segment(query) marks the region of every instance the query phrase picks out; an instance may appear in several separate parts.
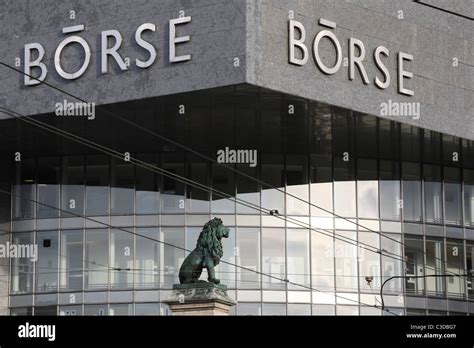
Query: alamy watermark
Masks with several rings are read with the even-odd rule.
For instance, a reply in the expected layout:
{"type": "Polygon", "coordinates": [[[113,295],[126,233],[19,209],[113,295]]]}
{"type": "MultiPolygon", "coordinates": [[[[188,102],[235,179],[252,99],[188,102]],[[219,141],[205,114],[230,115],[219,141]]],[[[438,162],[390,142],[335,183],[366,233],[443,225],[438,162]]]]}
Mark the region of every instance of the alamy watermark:
{"type": "Polygon", "coordinates": [[[217,151],[217,163],[236,164],[249,164],[249,166],[253,168],[257,166],[257,150],[243,149],[239,149],[237,150],[227,147],[217,151]]]}
{"type": "Polygon", "coordinates": [[[399,102],[393,101],[390,99],[386,102],[382,102],[380,105],[380,116],[408,117],[410,117],[414,120],[420,120],[421,111],[420,102],[399,102]]]}
{"type": "Polygon", "coordinates": [[[32,260],[30,261],[36,262],[38,259],[38,246],[35,244],[13,244],[7,241],[5,244],[0,244],[0,258],[28,258],[32,260]]]}
{"type": "Polygon", "coordinates": [[[95,120],[95,103],[91,102],[70,102],[65,99],[63,101],[55,104],[55,112],[56,116],[79,116],[86,117],[90,120],[95,120]]]}

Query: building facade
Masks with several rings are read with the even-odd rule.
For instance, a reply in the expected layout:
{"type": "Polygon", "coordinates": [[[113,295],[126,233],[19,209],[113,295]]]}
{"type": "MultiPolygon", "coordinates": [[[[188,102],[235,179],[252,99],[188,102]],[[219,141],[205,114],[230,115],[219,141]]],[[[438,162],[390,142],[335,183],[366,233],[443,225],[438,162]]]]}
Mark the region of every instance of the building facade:
{"type": "Polygon", "coordinates": [[[204,223],[218,215],[231,230],[217,274],[237,303],[232,315],[472,315],[474,308],[472,277],[474,246],[474,85],[473,5],[471,1],[314,1],[218,0],[129,2],[46,2],[41,5],[24,0],[5,5],[0,54],[0,112],[0,183],[1,244],[5,252],[11,245],[36,247],[34,255],[3,255],[0,265],[0,313],[14,315],[169,315],[169,310],[162,302],[178,279],[179,266],[195,244],[204,223]]]}

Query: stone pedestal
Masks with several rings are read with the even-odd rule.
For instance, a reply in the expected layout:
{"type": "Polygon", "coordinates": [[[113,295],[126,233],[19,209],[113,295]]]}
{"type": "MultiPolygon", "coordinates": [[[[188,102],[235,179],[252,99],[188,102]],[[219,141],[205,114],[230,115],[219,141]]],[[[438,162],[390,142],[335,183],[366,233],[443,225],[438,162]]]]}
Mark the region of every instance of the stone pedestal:
{"type": "Polygon", "coordinates": [[[204,316],[227,315],[232,307],[236,304],[227,294],[227,287],[224,285],[218,285],[210,283],[195,283],[191,284],[177,284],[173,285],[173,291],[170,297],[163,302],[169,305],[171,312],[173,316],[204,316]]]}

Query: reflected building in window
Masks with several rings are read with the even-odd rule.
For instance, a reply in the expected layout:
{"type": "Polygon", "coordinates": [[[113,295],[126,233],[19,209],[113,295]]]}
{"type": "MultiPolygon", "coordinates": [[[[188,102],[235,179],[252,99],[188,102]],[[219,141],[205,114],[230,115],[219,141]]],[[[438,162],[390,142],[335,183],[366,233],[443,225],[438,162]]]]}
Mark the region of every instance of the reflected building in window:
{"type": "MultiPolygon", "coordinates": [[[[474,313],[472,278],[463,276],[439,277],[448,273],[461,275],[473,268],[474,238],[474,142],[326,104],[247,86],[237,86],[104,106],[107,112],[98,112],[96,124],[89,123],[84,136],[122,154],[128,153],[132,160],[65,143],[44,153],[31,148],[23,150],[21,162],[6,163],[11,173],[8,182],[13,197],[4,210],[11,225],[11,243],[38,245],[37,263],[28,258],[12,258],[9,279],[9,310],[12,315],[170,315],[168,307],[160,302],[178,281],[179,269],[206,221],[218,215],[231,230],[230,237],[223,242],[225,260],[217,268],[217,274],[238,304],[231,312],[235,315],[382,315],[378,294],[384,281],[384,300],[391,312],[401,314],[474,313]],[[256,163],[216,163],[218,150],[256,150],[256,163]],[[109,115],[114,112],[172,141],[154,137],[109,115]],[[186,105],[186,116],[178,114],[179,105],[186,105]]],[[[59,137],[40,130],[33,135],[36,144],[62,144],[59,137]]],[[[50,124],[62,127],[54,117],[50,124]]]]}

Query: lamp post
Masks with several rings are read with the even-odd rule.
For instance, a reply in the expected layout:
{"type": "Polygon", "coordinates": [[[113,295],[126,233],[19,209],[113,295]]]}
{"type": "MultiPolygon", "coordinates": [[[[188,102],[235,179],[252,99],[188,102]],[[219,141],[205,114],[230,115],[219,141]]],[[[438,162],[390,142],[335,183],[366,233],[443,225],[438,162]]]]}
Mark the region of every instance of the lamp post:
{"type": "Polygon", "coordinates": [[[467,274],[447,274],[431,275],[409,276],[393,276],[386,279],[383,283],[381,287],[380,292],[382,311],[385,311],[385,308],[383,294],[383,289],[385,285],[385,284],[394,279],[415,279],[433,277],[443,278],[452,277],[468,277],[473,275],[474,271],[474,270],[470,270],[467,274]]]}

